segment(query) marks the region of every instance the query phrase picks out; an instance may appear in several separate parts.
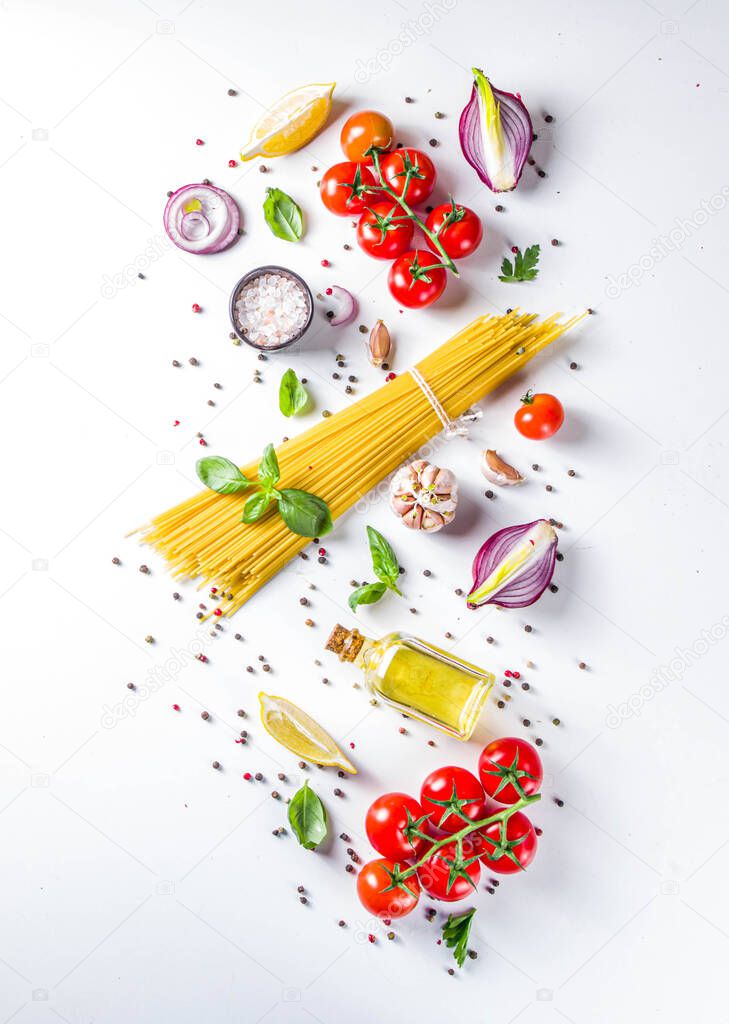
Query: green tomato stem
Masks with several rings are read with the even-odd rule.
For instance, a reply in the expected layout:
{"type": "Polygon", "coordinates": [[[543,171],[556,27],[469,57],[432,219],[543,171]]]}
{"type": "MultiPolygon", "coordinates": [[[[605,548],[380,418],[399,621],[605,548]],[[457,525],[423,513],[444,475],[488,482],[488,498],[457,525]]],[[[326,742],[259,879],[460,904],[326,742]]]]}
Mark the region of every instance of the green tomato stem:
{"type": "Polygon", "coordinates": [[[460,831],[447,836],[440,840],[434,841],[425,854],[414,864],[401,873],[403,881],[412,876],[426,861],[430,859],[437,850],[448,844],[462,840],[473,832],[496,822],[506,821],[515,813],[525,807],[540,800],[541,794],[522,797],[517,802],[486,818],[477,821],[471,822],[460,831]]]}
{"type": "Polygon", "coordinates": [[[451,271],[455,276],[460,276],[456,265],[446,252],[439,238],[437,233],[430,231],[425,224],[412,209],[403,197],[407,192],[408,185],[412,176],[410,171],[406,171],[405,180],[405,186],[403,190],[403,196],[398,195],[394,190],[384,183],[380,167],[379,152],[373,148],[372,153],[373,164],[380,184],[377,189],[385,192],[398,203],[408,218],[412,220],[433,243],[442,257],[443,263],[439,265],[451,271]]]}

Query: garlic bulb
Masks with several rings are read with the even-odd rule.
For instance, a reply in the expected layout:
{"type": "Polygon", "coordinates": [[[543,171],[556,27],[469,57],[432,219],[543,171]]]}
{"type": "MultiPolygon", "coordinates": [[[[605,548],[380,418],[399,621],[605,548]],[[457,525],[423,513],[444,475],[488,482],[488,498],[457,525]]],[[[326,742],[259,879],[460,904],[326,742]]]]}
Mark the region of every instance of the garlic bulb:
{"type": "Polygon", "coordinates": [[[502,459],[494,449],[481,452],[480,463],[481,472],[488,481],[499,486],[515,485],[523,482],[524,478],[517,470],[502,459]]]}
{"type": "Polygon", "coordinates": [[[393,510],[408,528],[434,532],[439,530],[454,519],[458,501],[458,484],[452,471],[435,466],[424,460],[417,460],[396,472],[390,487],[390,503],[393,510]]]}

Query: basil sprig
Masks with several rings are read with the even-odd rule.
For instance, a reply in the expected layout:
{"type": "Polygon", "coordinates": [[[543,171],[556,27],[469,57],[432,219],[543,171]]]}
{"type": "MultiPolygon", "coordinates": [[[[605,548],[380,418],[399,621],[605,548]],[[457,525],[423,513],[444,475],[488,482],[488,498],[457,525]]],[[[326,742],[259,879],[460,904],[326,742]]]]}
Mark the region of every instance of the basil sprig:
{"type": "Polygon", "coordinates": [[[311,850],[316,848],[326,837],[328,832],[327,823],[327,812],[318,795],[311,789],[307,780],[304,784],[296,793],[288,805],[288,820],[300,844],[306,849],[311,850]]]}
{"type": "Polygon", "coordinates": [[[251,486],[251,481],[247,479],[233,462],[221,456],[207,456],[197,461],[196,468],[197,474],[202,483],[213,491],[222,494],[240,493],[251,486]]]}
{"type": "Polygon", "coordinates": [[[281,190],[276,188],[268,188],[265,201],[263,205],[264,217],[273,234],[284,240],[295,242],[301,239],[303,232],[303,217],[301,209],[291,197],[281,190]]]}
{"type": "Polygon", "coordinates": [[[292,368],[288,368],[282,377],[279,390],[279,407],[281,412],[288,417],[295,415],[305,410],[310,403],[310,395],[292,368]]]}
{"type": "MultiPolygon", "coordinates": [[[[243,509],[242,522],[250,525],[261,519],[273,502],[277,503],[278,510],[287,527],[294,533],[309,538],[325,535],[333,529],[333,521],[329,508],[324,500],[306,491],[292,488],[276,488],[280,478],[280,469],[274,446],[270,444],[265,448],[258,467],[258,479],[261,489],[248,498],[243,509]]],[[[216,492],[226,494],[242,492],[254,483],[247,479],[233,463],[219,455],[200,459],[197,465],[198,476],[205,485],[216,492]]]]}
{"type": "Polygon", "coordinates": [[[391,546],[384,536],[368,525],[367,532],[373,570],[379,582],[364,585],[353,590],[350,594],[348,600],[349,606],[353,612],[361,604],[373,604],[380,600],[385,593],[389,589],[402,596],[397,584],[400,572],[399,563],[391,546]]]}

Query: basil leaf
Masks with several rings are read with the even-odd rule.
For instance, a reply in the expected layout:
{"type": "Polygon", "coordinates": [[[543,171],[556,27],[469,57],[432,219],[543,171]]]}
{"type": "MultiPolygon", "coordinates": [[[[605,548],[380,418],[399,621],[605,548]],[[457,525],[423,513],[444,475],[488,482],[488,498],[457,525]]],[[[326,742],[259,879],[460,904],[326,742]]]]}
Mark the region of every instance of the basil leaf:
{"type": "Polygon", "coordinates": [[[258,469],[258,476],[261,483],[266,490],[270,490],[276,484],[280,477],[280,470],[275,450],[273,445],[269,443],[264,450],[258,469]]]}
{"type": "Polygon", "coordinates": [[[380,600],[388,588],[384,582],[377,582],[379,583],[366,584],[357,588],[350,593],[348,600],[349,607],[353,612],[361,604],[373,604],[380,600]]]}
{"type": "Polygon", "coordinates": [[[259,491],[248,499],[244,507],[242,518],[242,522],[246,524],[250,524],[259,520],[264,515],[273,497],[266,491],[259,491]]]}
{"type": "Polygon", "coordinates": [[[268,188],[266,198],[263,205],[264,217],[273,234],[282,239],[292,242],[299,241],[303,233],[303,217],[301,209],[293,199],[284,192],[276,188],[268,188]]]}
{"type": "Polygon", "coordinates": [[[239,493],[251,486],[251,482],[244,476],[236,465],[228,459],[221,456],[208,456],[198,460],[196,464],[196,471],[199,478],[204,485],[217,493],[224,494],[239,493]]]}
{"type": "Polygon", "coordinates": [[[279,409],[285,416],[289,417],[303,411],[309,405],[310,397],[306,389],[297,376],[294,370],[289,368],[282,377],[279,390],[279,409]]]}
{"type": "Polygon", "coordinates": [[[402,597],[396,584],[399,576],[399,563],[391,546],[384,536],[372,527],[367,526],[367,533],[374,572],[379,579],[402,597]]]}
{"type": "Polygon", "coordinates": [[[471,926],[476,910],[474,908],[459,915],[450,914],[442,929],[442,935],[446,946],[453,949],[453,955],[459,967],[463,966],[467,953],[467,945],[471,926]]]}
{"type": "Polygon", "coordinates": [[[333,526],[332,518],[327,504],[320,498],[308,492],[297,489],[282,489],[279,498],[279,511],[286,524],[291,531],[305,537],[317,537],[330,532],[333,526]]]}
{"type": "Polygon", "coordinates": [[[327,836],[327,814],[323,804],[315,792],[310,788],[307,780],[294,796],[288,806],[288,820],[300,844],[306,849],[311,850],[316,848],[327,836]]]}

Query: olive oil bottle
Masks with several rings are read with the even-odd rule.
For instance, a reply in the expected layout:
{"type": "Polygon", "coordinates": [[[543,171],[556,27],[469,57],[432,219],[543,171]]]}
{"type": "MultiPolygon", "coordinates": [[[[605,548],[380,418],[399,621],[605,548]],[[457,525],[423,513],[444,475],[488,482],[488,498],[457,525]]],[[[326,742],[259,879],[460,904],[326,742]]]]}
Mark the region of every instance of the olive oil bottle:
{"type": "Polygon", "coordinates": [[[326,649],[336,653],[342,662],[352,662],[362,668],[368,688],[378,698],[401,712],[430,724],[461,740],[469,740],[495,679],[494,675],[456,657],[427,642],[405,633],[393,632],[376,641],[337,624],[327,641],[326,649]]]}

